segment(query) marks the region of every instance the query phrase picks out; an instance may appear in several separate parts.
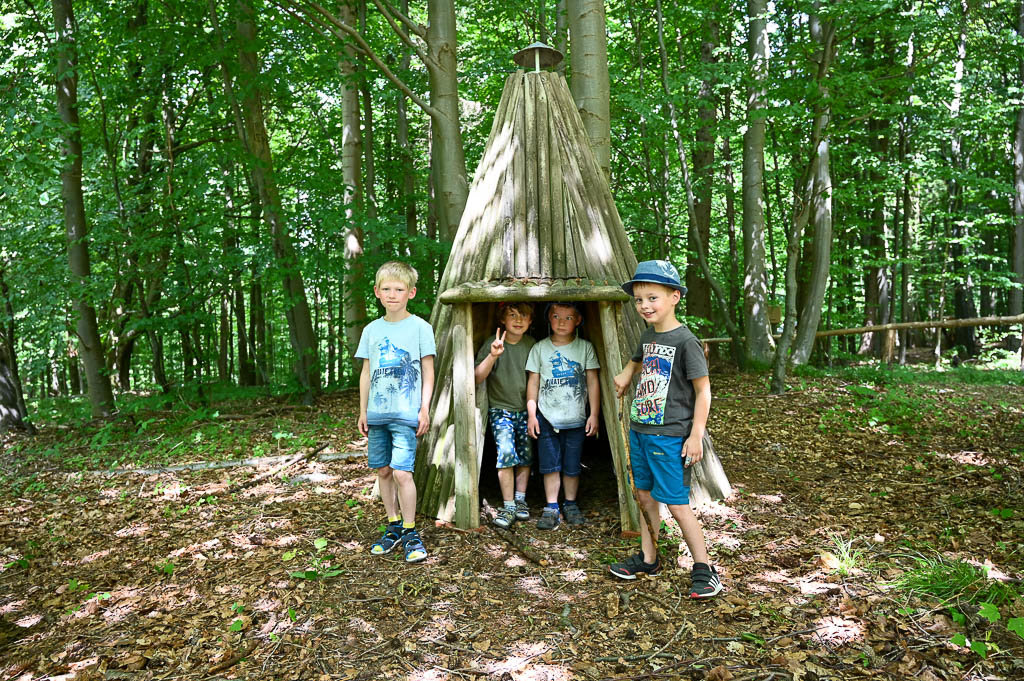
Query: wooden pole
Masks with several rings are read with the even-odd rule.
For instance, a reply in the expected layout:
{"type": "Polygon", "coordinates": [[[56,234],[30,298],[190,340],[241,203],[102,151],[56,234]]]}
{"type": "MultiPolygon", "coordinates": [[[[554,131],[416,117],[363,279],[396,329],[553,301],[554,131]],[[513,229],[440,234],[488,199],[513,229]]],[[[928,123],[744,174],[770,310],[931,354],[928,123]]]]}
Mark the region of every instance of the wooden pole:
{"type": "MultiPolygon", "coordinates": [[[[1011,326],[1017,324],[1024,323],[1024,314],[1015,316],[1003,316],[916,322],[903,322],[843,329],[835,329],[819,332],[814,336],[818,338],[894,330],[936,328],[956,328],[978,326],[1011,326]]],[[[710,344],[731,342],[732,338],[709,338],[701,341],[710,344]]],[[[774,338],[780,338],[777,334],[774,338]]]]}
{"type": "Polygon", "coordinates": [[[479,470],[477,440],[476,405],[476,393],[472,341],[473,336],[471,303],[463,303],[455,306],[452,325],[453,357],[452,382],[454,395],[455,449],[455,490],[456,494],[455,525],[462,529],[473,529],[479,527],[479,470]]]}

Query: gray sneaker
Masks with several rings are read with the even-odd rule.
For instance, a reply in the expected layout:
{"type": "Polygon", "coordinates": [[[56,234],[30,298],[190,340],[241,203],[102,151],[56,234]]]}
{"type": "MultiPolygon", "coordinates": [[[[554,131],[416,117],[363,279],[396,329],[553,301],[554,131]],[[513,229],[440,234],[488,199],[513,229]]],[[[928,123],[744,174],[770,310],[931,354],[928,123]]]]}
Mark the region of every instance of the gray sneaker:
{"type": "Polygon", "coordinates": [[[530,516],[529,506],[525,500],[516,500],[516,506],[515,515],[517,520],[528,520],[530,516]]]}
{"type": "Polygon", "coordinates": [[[586,523],[585,518],[577,504],[573,503],[565,503],[562,507],[562,511],[566,521],[570,525],[578,526],[586,523]]]}
{"type": "Polygon", "coordinates": [[[508,528],[515,522],[516,516],[515,510],[503,506],[497,510],[497,514],[493,521],[494,525],[501,528],[508,528]]]}
{"type": "Polygon", "coordinates": [[[549,530],[557,528],[560,524],[559,511],[546,507],[543,510],[541,518],[537,522],[537,528],[543,530],[549,530]]]}

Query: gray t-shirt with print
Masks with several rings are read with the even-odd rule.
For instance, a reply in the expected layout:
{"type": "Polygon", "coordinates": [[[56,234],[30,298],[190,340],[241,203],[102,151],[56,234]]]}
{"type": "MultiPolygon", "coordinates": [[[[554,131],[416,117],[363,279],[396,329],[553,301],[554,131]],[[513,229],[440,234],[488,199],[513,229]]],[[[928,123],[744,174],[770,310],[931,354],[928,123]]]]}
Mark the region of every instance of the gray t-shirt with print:
{"type": "Polygon", "coordinates": [[[587,388],[586,371],[600,368],[593,345],[589,342],[578,337],[566,345],[555,346],[548,337],[536,343],[530,353],[526,367],[527,371],[539,374],[538,408],[552,426],[557,429],[583,427],[586,422],[587,388]]]}
{"type": "MultiPolygon", "coordinates": [[[[536,342],[530,335],[524,335],[517,343],[513,344],[506,341],[504,345],[504,352],[497,358],[487,379],[487,391],[490,407],[516,411],[526,411],[526,365],[529,354],[536,342]]],[[[476,364],[478,365],[489,355],[492,339],[487,339],[476,354],[476,364]]]]}
{"type": "Polygon", "coordinates": [[[639,346],[631,361],[642,363],[635,396],[630,409],[631,429],[641,433],[687,437],[691,429],[695,402],[695,393],[691,380],[709,375],[702,344],[686,326],[680,326],[672,330],[660,333],[649,327],[642,333],[639,346]]]}
{"type": "Polygon", "coordinates": [[[369,360],[370,382],[367,406],[367,421],[369,425],[384,425],[397,423],[416,428],[422,399],[421,361],[423,357],[436,355],[436,348],[432,329],[428,322],[412,314],[399,322],[390,322],[381,317],[364,327],[355,357],[369,360]]]}

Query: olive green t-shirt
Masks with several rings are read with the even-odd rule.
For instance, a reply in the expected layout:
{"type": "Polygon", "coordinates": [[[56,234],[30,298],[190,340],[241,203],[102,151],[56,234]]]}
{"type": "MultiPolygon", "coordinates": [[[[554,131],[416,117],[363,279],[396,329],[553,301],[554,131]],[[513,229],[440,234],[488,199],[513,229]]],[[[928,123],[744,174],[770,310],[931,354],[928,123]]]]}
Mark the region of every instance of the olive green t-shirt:
{"type": "MultiPolygon", "coordinates": [[[[504,351],[496,360],[493,368],[487,379],[487,388],[490,407],[516,411],[526,411],[526,386],[527,382],[526,365],[530,351],[536,342],[530,335],[524,335],[518,343],[512,344],[506,341],[504,345],[504,351]]],[[[493,339],[488,338],[480,348],[476,357],[477,366],[488,356],[493,339]]]]}

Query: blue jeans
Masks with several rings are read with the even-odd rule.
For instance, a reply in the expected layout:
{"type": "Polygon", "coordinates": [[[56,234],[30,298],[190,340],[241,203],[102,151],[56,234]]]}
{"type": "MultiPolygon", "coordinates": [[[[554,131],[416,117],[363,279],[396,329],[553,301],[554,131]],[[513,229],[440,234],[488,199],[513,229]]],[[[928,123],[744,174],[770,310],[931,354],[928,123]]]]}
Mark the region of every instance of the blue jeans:
{"type": "Polygon", "coordinates": [[[417,445],[416,432],[414,428],[400,424],[389,424],[385,425],[368,425],[368,459],[369,467],[376,469],[388,466],[395,470],[413,472],[417,445]]]}
{"type": "Polygon", "coordinates": [[[541,474],[560,472],[567,476],[576,477],[582,473],[581,461],[582,449],[585,438],[585,427],[555,430],[538,410],[537,416],[540,428],[539,436],[537,441],[539,468],[541,474]]]}

